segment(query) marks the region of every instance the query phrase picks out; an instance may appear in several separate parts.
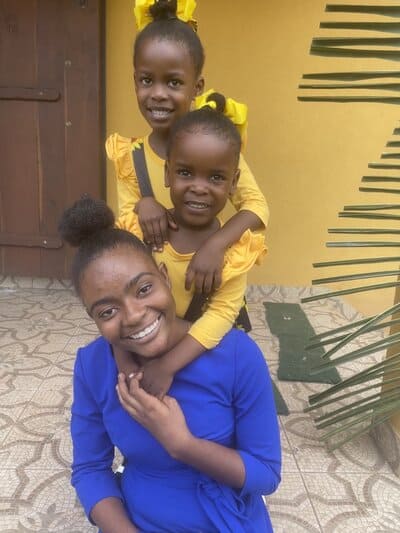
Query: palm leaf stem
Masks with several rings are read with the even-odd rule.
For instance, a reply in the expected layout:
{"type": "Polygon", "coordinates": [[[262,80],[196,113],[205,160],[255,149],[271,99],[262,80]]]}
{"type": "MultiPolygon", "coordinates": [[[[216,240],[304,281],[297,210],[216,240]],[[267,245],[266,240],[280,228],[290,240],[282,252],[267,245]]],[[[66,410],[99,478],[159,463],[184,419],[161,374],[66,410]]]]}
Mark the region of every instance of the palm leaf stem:
{"type": "Polygon", "coordinates": [[[328,451],[331,452],[342,446],[351,440],[368,432],[374,427],[381,424],[387,420],[391,418],[398,408],[396,407],[387,414],[383,416],[375,418],[376,417],[371,417],[372,422],[367,426],[362,427],[358,430],[353,432],[347,436],[343,439],[337,442],[332,445],[327,445],[328,451]]]}
{"type": "MultiPolygon", "coordinates": [[[[326,407],[326,406],[348,398],[353,397],[357,394],[370,390],[382,387],[382,375],[377,378],[372,379],[380,379],[377,383],[355,390],[351,390],[351,391],[341,395],[342,396],[337,396],[313,405],[310,405],[304,409],[304,413],[309,412],[326,407]]],[[[385,384],[393,384],[397,388],[400,383],[400,375],[396,377],[389,380],[385,380],[385,384]]]]}
{"type": "MultiPolygon", "coordinates": [[[[386,176],[363,176],[362,179],[363,182],[400,182],[400,177],[386,176]]],[[[399,145],[400,147],[400,142],[399,145]]]]}
{"type": "Polygon", "coordinates": [[[386,147],[400,147],[400,141],[389,141],[386,143],[386,147]]]}
{"type": "Polygon", "coordinates": [[[400,23],[396,22],[320,22],[320,29],[354,29],[358,30],[390,32],[396,33],[400,32],[400,23]]]}
{"type": "Polygon", "coordinates": [[[378,277],[397,276],[400,274],[400,270],[396,270],[386,271],[379,271],[367,273],[352,274],[350,275],[338,276],[323,278],[312,280],[312,284],[315,285],[323,284],[327,283],[331,283],[351,281],[359,279],[369,279],[378,277]]]}
{"type": "Polygon", "coordinates": [[[381,159],[400,159],[400,153],[389,152],[385,152],[381,154],[381,159]]]}
{"type": "Polygon", "coordinates": [[[395,282],[391,282],[387,283],[370,285],[348,289],[339,290],[307,297],[301,299],[301,303],[306,303],[332,297],[353,294],[360,292],[366,292],[371,290],[375,290],[388,288],[395,287],[400,285],[399,281],[395,282]]]}
{"type": "Polygon", "coordinates": [[[397,61],[400,60],[400,55],[399,51],[395,50],[366,49],[348,48],[344,48],[332,46],[311,45],[310,50],[310,55],[315,55],[333,57],[369,58],[397,61]]]}
{"type": "Polygon", "coordinates": [[[324,440],[330,439],[333,436],[346,430],[351,428],[372,417],[373,414],[379,415],[380,414],[385,414],[392,413],[396,411],[400,405],[400,398],[396,399],[398,400],[394,400],[382,407],[374,409],[376,410],[372,413],[368,412],[368,413],[358,417],[357,419],[350,422],[332,430],[320,437],[324,440]]]}
{"type": "Polygon", "coordinates": [[[327,47],[338,46],[354,46],[352,45],[361,46],[400,46],[400,37],[317,37],[312,39],[312,46],[323,46],[327,47]]]}
{"type": "Polygon", "coordinates": [[[394,241],[390,242],[388,241],[336,241],[332,242],[326,242],[326,246],[331,248],[342,247],[400,247],[400,241],[394,241]]]}
{"type": "MultiPolygon", "coordinates": [[[[339,72],[317,73],[311,73],[303,74],[302,79],[313,79],[345,81],[359,81],[368,79],[389,78],[400,78],[400,71],[388,71],[373,71],[351,72],[339,72]]],[[[396,134],[394,130],[393,134],[396,134]]]]}
{"type": "Polygon", "coordinates": [[[320,339],[324,337],[334,335],[337,333],[348,330],[348,329],[352,329],[359,325],[363,324],[367,322],[372,319],[375,315],[373,316],[364,318],[355,322],[350,323],[343,326],[314,335],[309,338],[310,341],[320,339]]]}
{"type": "Polygon", "coordinates": [[[400,165],[399,164],[371,162],[371,163],[368,164],[368,168],[386,170],[398,170],[400,169],[400,165]]]}
{"type": "MultiPolygon", "coordinates": [[[[379,235],[390,234],[400,234],[400,229],[389,229],[367,228],[329,228],[328,231],[329,234],[375,234],[379,235]]],[[[400,215],[399,218],[400,220],[400,215]]]]}
{"type": "Polygon", "coordinates": [[[382,393],[380,392],[358,400],[353,402],[352,403],[320,416],[314,419],[317,429],[322,429],[352,417],[359,414],[375,408],[384,402],[388,402],[392,400],[400,397],[398,389],[390,389],[390,393],[382,393]]]}
{"type": "Polygon", "coordinates": [[[336,266],[358,265],[361,264],[383,263],[386,262],[396,262],[400,261],[400,256],[382,257],[364,258],[360,258],[344,260],[329,261],[313,263],[313,267],[316,268],[336,266]]]}
{"type": "Polygon", "coordinates": [[[356,386],[369,381],[380,378],[384,375],[387,375],[393,373],[397,374],[400,369],[400,352],[395,354],[388,359],[385,359],[350,377],[336,384],[321,392],[309,396],[308,400],[310,404],[313,404],[319,402],[324,399],[352,386],[356,386]]]}
{"type": "MultiPolygon", "coordinates": [[[[341,340],[346,338],[349,335],[345,335],[329,338],[322,341],[311,344],[306,346],[304,349],[308,351],[341,341],[341,340]]],[[[393,320],[375,325],[370,328],[365,332],[361,333],[360,335],[393,326],[400,323],[400,318],[393,320]]]]}
{"type": "MultiPolygon", "coordinates": [[[[391,346],[394,346],[400,343],[400,333],[396,333],[378,341],[370,344],[366,346],[350,352],[333,360],[327,362],[319,365],[311,369],[311,374],[315,374],[324,369],[331,368],[344,363],[358,359],[363,356],[378,352],[383,350],[391,346]]],[[[322,357],[325,358],[325,353],[322,357]]]]}
{"type": "Polygon", "coordinates": [[[374,192],[385,193],[396,194],[400,194],[400,189],[383,188],[373,187],[359,187],[359,191],[362,192],[374,192]]]}
{"type": "Polygon", "coordinates": [[[400,83],[380,83],[358,84],[352,84],[299,84],[298,89],[323,90],[359,89],[368,90],[379,90],[400,91],[400,83]]]}
{"type": "MultiPolygon", "coordinates": [[[[369,331],[371,327],[381,322],[384,317],[390,316],[394,314],[400,310],[400,302],[373,317],[372,319],[353,332],[348,334],[343,340],[339,342],[332,348],[323,355],[322,358],[328,358],[339,350],[349,342],[361,335],[369,331]]],[[[399,336],[400,339],[400,333],[399,336]]]]}
{"type": "Polygon", "coordinates": [[[400,204],[376,204],[374,205],[356,205],[344,206],[344,211],[355,211],[359,210],[363,211],[378,210],[383,210],[400,209],[400,204]]]}
{"type": "MultiPolygon", "coordinates": [[[[400,105],[400,97],[378,96],[298,96],[297,99],[298,101],[311,102],[324,102],[347,103],[374,103],[391,104],[400,105]]],[[[383,168],[389,168],[388,166],[383,168]]],[[[373,168],[378,168],[376,167],[370,167],[373,168]]]]}
{"type": "Polygon", "coordinates": [[[354,218],[358,219],[381,220],[400,220],[400,215],[389,214],[381,213],[359,212],[360,211],[352,212],[348,211],[344,211],[338,213],[339,218],[354,218]]]}

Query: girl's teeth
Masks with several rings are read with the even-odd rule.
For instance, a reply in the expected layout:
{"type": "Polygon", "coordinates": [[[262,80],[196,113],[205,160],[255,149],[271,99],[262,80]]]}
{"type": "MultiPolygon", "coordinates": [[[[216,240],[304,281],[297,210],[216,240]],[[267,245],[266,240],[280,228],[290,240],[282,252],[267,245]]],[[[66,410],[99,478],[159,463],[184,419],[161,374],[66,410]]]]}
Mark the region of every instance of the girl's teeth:
{"type": "Polygon", "coordinates": [[[152,114],[156,117],[159,118],[163,118],[169,115],[170,112],[167,110],[152,110],[152,114]]]}
{"type": "Polygon", "coordinates": [[[155,322],[140,332],[134,335],[131,335],[130,338],[134,340],[137,340],[142,338],[150,334],[156,327],[159,321],[159,317],[155,322]]]}

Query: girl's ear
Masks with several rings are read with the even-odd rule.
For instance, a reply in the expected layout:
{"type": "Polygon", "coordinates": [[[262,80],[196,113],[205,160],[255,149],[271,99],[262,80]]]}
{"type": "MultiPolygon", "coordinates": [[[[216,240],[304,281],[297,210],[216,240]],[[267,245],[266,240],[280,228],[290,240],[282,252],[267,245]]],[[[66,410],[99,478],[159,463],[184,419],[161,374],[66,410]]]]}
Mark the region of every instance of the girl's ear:
{"type": "Polygon", "coordinates": [[[164,170],[164,183],[165,187],[169,188],[170,187],[169,172],[169,167],[168,160],[165,161],[164,170]]]}
{"type": "Polygon", "coordinates": [[[171,284],[170,279],[168,274],[167,265],[166,267],[165,263],[161,262],[158,266],[159,272],[166,282],[168,287],[171,289],[171,284]]]}
{"type": "Polygon", "coordinates": [[[232,181],[229,194],[233,195],[236,190],[238,182],[240,175],[240,169],[238,168],[235,173],[234,179],[232,181]]]}
{"type": "Polygon", "coordinates": [[[198,96],[203,93],[204,89],[204,86],[205,82],[203,77],[201,76],[200,76],[197,81],[195,87],[195,97],[198,96]]]}

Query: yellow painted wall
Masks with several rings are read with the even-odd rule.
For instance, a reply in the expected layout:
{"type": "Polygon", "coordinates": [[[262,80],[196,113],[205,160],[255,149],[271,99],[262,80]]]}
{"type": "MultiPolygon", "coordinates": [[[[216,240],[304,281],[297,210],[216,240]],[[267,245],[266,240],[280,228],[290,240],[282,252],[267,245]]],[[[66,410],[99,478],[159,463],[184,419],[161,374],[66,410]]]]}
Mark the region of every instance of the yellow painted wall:
{"type": "MultiPolygon", "coordinates": [[[[319,30],[320,20],[349,20],[349,15],[324,13],[326,2],[321,0],[281,0],[234,2],[230,0],[199,0],[196,15],[199,25],[199,33],[206,50],[206,84],[249,104],[249,135],[246,158],[268,200],[272,212],[268,232],[269,254],[263,266],[254,270],[249,281],[254,283],[299,286],[310,285],[313,278],[350,273],[348,267],[313,269],[311,262],[372,255],[372,250],[326,249],[325,240],[340,240],[339,236],[328,236],[327,227],[366,226],[363,221],[347,223],[336,214],[344,205],[393,201],[387,197],[358,192],[361,176],[368,173],[367,163],[378,159],[397,122],[397,106],[377,104],[334,104],[297,102],[298,85],[304,72],[396,69],[396,64],[375,60],[325,58],[308,55],[312,37],[334,35],[332,30],[319,30]]],[[[131,52],[135,29],[132,13],[133,0],[107,0],[106,34],[107,104],[107,133],[118,131],[126,136],[147,133],[147,126],[138,113],[133,89],[131,52]]],[[[394,293],[392,288],[349,297],[351,303],[368,315],[391,305],[394,293]]],[[[115,207],[116,203],[113,170],[108,166],[108,202],[115,207]]],[[[358,267],[358,272],[397,268],[395,264],[358,267]]],[[[375,249],[376,255],[396,255],[396,249],[375,249]]],[[[361,16],[351,16],[353,20],[374,20],[361,16]]],[[[332,289],[348,288],[348,284],[336,284],[332,289]]]]}

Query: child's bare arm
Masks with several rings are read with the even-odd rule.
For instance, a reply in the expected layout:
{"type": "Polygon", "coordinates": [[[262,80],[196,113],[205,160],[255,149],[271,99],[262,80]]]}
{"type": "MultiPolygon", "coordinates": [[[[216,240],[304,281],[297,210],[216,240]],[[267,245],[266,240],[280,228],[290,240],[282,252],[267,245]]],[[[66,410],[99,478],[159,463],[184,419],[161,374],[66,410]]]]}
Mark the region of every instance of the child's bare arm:
{"type": "Polygon", "coordinates": [[[134,211],[138,216],[139,223],[143,233],[143,238],[146,243],[152,244],[154,250],[162,251],[164,243],[168,241],[168,230],[171,229],[176,230],[177,226],[172,214],[163,206],[152,197],[151,196],[142,198],[136,203],[134,211]]]}
{"type": "Polygon", "coordinates": [[[168,392],[175,374],[194,360],[205,351],[205,347],[190,335],[186,335],[176,346],[162,357],[148,363],[144,369],[144,373],[140,383],[143,388],[149,393],[158,397],[162,397],[168,392]]]}
{"type": "Polygon", "coordinates": [[[238,212],[200,247],[193,257],[186,272],[185,287],[188,291],[194,283],[195,291],[204,294],[209,294],[221,286],[221,278],[225,251],[236,242],[238,242],[243,234],[248,229],[253,230],[262,229],[264,225],[260,218],[252,212],[244,210],[238,212]]]}

